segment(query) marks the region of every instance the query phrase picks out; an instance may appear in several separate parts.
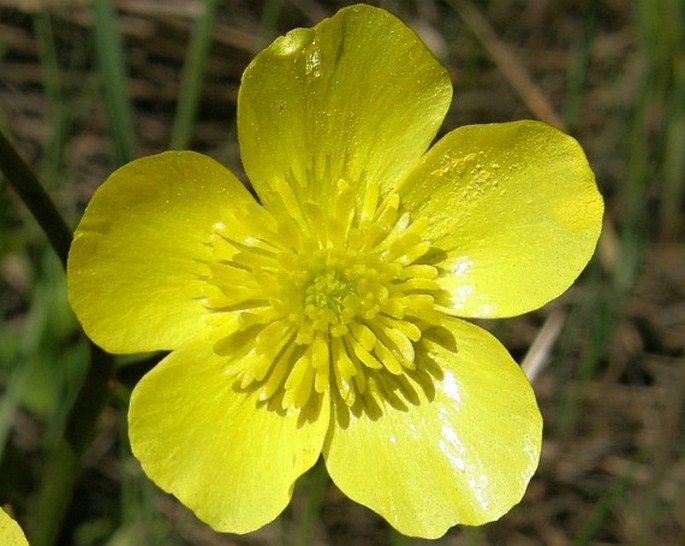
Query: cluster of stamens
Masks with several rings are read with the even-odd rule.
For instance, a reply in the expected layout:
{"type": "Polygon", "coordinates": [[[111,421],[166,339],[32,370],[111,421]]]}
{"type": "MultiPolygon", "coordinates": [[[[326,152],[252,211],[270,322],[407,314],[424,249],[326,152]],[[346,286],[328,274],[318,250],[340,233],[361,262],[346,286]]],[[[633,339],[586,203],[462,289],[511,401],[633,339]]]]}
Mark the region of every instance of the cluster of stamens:
{"type": "Polygon", "coordinates": [[[369,373],[402,374],[417,367],[415,346],[426,328],[439,324],[444,315],[435,309],[441,292],[437,279],[438,269],[429,262],[430,244],[423,237],[425,223],[399,211],[397,194],[390,194],[380,201],[378,187],[366,185],[365,198],[358,205],[348,184],[340,180],[327,205],[283,199],[277,215],[264,208],[256,215],[239,214],[216,226],[212,241],[215,257],[207,283],[206,304],[226,327],[223,337],[214,350],[228,357],[227,372],[234,375],[241,389],[257,389],[263,401],[280,395],[283,408],[303,408],[315,393],[335,392],[350,407],[365,393],[369,373]]]}

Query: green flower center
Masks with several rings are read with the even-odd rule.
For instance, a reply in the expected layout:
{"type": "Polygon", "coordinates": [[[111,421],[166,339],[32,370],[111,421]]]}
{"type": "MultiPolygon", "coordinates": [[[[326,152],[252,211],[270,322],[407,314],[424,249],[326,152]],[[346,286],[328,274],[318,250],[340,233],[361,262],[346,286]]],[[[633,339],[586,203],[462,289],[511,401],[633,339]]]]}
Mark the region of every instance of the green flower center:
{"type": "Polygon", "coordinates": [[[392,194],[379,204],[365,202],[359,211],[347,187],[342,187],[328,209],[309,203],[296,209],[283,203],[289,215],[277,216],[264,212],[264,218],[242,216],[217,226],[213,240],[216,262],[211,264],[205,303],[226,325],[226,335],[215,347],[216,352],[227,355],[229,373],[233,373],[241,389],[258,389],[263,400],[278,398],[284,408],[302,408],[314,397],[333,392],[351,406],[365,394],[369,378],[381,374],[400,376],[415,368],[416,346],[426,328],[439,325],[444,316],[440,310],[442,292],[437,281],[438,270],[431,262],[430,243],[422,237],[427,221],[412,221],[408,214],[399,212],[399,200],[392,194]]]}
{"type": "Polygon", "coordinates": [[[371,320],[379,313],[384,302],[388,299],[389,291],[386,285],[391,283],[393,268],[384,267],[380,260],[372,256],[360,257],[357,253],[338,249],[326,249],[300,257],[294,257],[288,268],[284,267],[284,273],[274,305],[284,313],[298,333],[295,340],[299,344],[311,343],[318,333],[340,338],[349,332],[349,324],[355,320],[371,320]]]}
{"type": "Polygon", "coordinates": [[[336,316],[341,315],[344,308],[350,308],[350,303],[349,299],[353,296],[353,287],[349,281],[342,272],[335,270],[325,270],[315,275],[310,285],[307,287],[305,297],[305,311],[312,320],[318,320],[321,314],[327,315],[331,313],[336,316]]]}
{"type": "Polygon", "coordinates": [[[345,276],[341,271],[334,269],[328,269],[315,273],[305,291],[303,312],[307,319],[311,321],[313,329],[321,331],[327,331],[336,336],[342,335],[346,330],[346,324],[356,315],[356,311],[359,305],[359,299],[355,291],[355,287],[345,276]]]}

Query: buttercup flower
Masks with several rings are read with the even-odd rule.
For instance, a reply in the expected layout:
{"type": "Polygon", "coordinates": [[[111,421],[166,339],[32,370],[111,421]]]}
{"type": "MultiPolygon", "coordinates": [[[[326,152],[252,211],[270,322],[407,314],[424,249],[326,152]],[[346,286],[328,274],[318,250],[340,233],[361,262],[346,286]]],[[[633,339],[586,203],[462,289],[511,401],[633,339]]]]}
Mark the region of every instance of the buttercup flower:
{"type": "Polygon", "coordinates": [[[243,75],[238,101],[238,133],[243,163],[259,204],[231,172],[206,156],[190,152],[170,152],[138,159],[114,172],[93,197],[75,234],[68,267],[69,300],[89,337],[114,354],[168,349],[172,352],[141,380],[132,393],[129,418],[131,447],[149,477],[219,531],[248,532],[274,519],[290,501],[294,482],[322,456],[332,480],[346,495],[378,512],[403,534],[435,538],[457,523],[476,525],[498,518],[520,500],[539,459],[542,422],[532,389],[508,351],[486,331],[457,317],[505,317],[533,310],[563,292],[587,264],[599,235],[603,205],[586,159],[577,142],[550,126],[532,121],[463,127],[450,132],[428,150],[451,101],[450,76],[409,27],[382,9],[356,4],[309,29],[295,29],[257,55],[243,75]]]}
{"type": "Polygon", "coordinates": [[[18,523],[11,518],[1,507],[0,510],[0,543],[4,546],[28,546],[28,543],[24,534],[18,523]]]}

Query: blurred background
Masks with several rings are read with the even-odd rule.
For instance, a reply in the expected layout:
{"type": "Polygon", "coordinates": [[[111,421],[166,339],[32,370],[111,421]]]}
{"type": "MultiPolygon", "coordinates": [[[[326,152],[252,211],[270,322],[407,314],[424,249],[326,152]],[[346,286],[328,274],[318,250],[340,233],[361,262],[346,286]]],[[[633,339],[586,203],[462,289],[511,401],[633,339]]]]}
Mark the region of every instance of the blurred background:
{"type": "MultiPolygon", "coordinates": [[[[371,3],[392,11],[413,27],[450,71],[456,93],[442,132],[460,125],[534,118],[557,125],[576,137],[585,148],[606,201],[605,227],[595,258],[572,289],[541,310],[522,317],[484,324],[504,342],[532,379],[546,421],[542,463],[521,503],[499,521],[480,528],[454,528],[435,545],[685,545],[685,256],[682,236],[685,178],[685,3],[681,0],[490,0],[391,0],[371,3]]],[[[236,98],[241,73],[258,50],[292,27],[312,25],[350,2],[307,0],[72,0],[0,0],[0,125],[41,180],[73,228],[91,194],[115,167],[132,158],[172,148],[189,148],[207,153],[242,174],[235,130],[236,98]]],[[[0,501],[23,523],[38,490],[47,455],[59,439],[88,362],[88,348],[66,302],[64,274],[43,233],[4,179],[0,179],[0,501]]],[[[307,475],[297,483],[293,502],[279,520],[244,537],[215,533],[145,478],[128,449],[125,420],[129,392],[138,371],[122,360],[106,407],[84,459],[73,502],[67,508],[60,545],[419,545],[433,542],[399,537],[377,515],[345,498],[332,484],[316,490],[307,475]]]]}

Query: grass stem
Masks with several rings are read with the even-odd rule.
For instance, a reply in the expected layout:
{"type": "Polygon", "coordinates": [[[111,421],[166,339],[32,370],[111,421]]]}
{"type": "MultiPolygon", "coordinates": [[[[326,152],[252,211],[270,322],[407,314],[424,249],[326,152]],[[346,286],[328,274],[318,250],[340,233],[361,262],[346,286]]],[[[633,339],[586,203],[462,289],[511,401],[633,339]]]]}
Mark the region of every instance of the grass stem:
{"type": "MultiPolygon", "coordinates": [[[[43,472],[41,487],[31,522],[32,546],[47,546],[53,544],[58,536],[62,521],[67,510],[80,469],[82,456],[88,444],[108,396],[108,385],[114,370],[113,357],[91,343],[90,365],[85,380],[69,413],[64,433],[53,452],[49,456],[43,472]]],[[[65,268],[72,235],[61,215],[34,173],[23,160],[5,135],[0,131],[0,169],[40,225],[65,268]]]]}
{"type": "Polygon", "coordinates": [[[132,108],[128,94],[127,75],[122,42],[118,30],[115,8],[110,0],[92,0],[91,5],[93,16],[97,55],[101,80],[105,93],[111,135],[114,143],[116,164],[122,165],[131,159],[136,146],[133,119],[132,108]]]}
{"type": "Polygon", "coordinates": [[[35,546],[51,546],[57,542],[62,524],[69,507],[81,468],[82,457],[92,438],[93,432],[108,398],[109,392],[109,384],[114,372],[114,361],[112,356],[91,343],[90,364],[87,374],[68,416],[64,434],[48,457],[43,473],[43,478],[33,510],[29,515],[29,525],[30,545],[35,546]]]}
{"type": "Polygon", "coordinates": [[[68,253],[72,238],[72,233],[51,199],[38,180],[36,175],[21,157],[6,135],[0,130],[0,170],[5,176],[10,185],[14,189],[44,232],[63,265],[66,269],[68,253]]]}
{"type": "Polygon", "coordinates": [[[306,482],[306,497],[302,512],[298,515],[293,535],[292,546],[307,546],[313,544],[313,533],[320,514],[321,508],[329,483],[329,477],[323,460],[319,460],[316,464],[305,477],[306,482]]]}
{"type": "Polygon", "coordinates": [[[201,12],[193,28],[187,53],[185,58],[177,110],[172,129],[171,144],[171,149],[183,149],[188,147],[192,136],[203,83],[205,77],[208,55],[212,40],[218,0],[205,0],[202,4],[201,12]]]}

